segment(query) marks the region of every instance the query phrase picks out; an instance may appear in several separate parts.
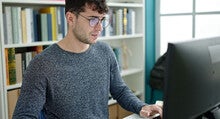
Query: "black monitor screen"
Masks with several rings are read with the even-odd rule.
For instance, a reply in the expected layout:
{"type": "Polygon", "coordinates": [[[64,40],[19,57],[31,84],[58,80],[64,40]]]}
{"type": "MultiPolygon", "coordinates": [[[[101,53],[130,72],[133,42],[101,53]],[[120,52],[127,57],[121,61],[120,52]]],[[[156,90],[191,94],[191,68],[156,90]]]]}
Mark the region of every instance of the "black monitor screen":
{"type": "MultiPolygon", "coordinates": [[[[199,118],[203,116],[201,115],[207,114],[212,111],[217,109],[217,115],[219,115],[220,109],[219,111],[220,97],[220,37],[211,37],[213,38],[194,39],[187,41],[176,43],[170,43],[168,44],[166,72],[165,75],[164,104],[163,111],[163,115],[164,119],[190,119],[199,118]]],[[[215,119],[220,119],[219,117],[215,119]]]]}

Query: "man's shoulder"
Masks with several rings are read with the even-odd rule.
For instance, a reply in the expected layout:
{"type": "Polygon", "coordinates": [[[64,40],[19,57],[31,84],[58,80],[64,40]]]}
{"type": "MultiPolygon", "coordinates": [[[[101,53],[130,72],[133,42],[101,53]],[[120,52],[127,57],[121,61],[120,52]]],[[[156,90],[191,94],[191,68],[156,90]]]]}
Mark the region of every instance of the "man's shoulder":
{"type": "Polygon", "coordinates": [[[103,50],[107,50],[111,49],[111,47],[108,43],[101,41],[97,41],[99,42],[95,43],[95,47],[96,47],[103,50]]]}
{"type": "Polygon", "coordinates": [[[45,58],[52,57],[50,55],[56,54],[52,52],[55,52],[56,50],[55,51],[56,44],[53,44],[44,49],[41,53],[37,54],[34,58],[36,60],[45,60],[45,58]]]}
{"type": "Polygon", "coordinates": [[[105,42],[101,41],[97,41],[96,45],[101,46],[109,47],[109,44],[105,42]]]}

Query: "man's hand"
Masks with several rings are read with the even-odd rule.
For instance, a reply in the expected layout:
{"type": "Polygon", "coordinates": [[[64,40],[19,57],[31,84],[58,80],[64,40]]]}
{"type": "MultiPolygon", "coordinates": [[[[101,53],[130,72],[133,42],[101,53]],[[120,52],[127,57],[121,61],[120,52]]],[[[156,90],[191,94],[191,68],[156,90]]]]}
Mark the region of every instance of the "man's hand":
{"type": "Polygon", "coordinates": [[[154,104],[152,105],[147,105],[143,106],[140,112],[140,116],[143,117],[149,117],[155,115],[155,114],[159,113],[161,118],[162,118],[162,106],[156,105],[158,104],[154,104]]]}

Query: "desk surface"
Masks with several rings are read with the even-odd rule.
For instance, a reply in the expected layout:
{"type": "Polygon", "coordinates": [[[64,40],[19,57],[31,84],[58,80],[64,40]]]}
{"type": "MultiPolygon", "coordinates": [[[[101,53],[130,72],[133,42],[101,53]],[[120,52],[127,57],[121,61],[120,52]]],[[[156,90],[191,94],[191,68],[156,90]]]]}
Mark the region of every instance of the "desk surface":
{"type": "MultiPolygon", "coordinates": [[[[125,119],[152,119],[161,115],[158,113],[150,117],[146,118],[145,116],[145,118],[138,116],[140,115],[134,114],[130,115],[124,118],[125,119]]],[[[156,100],[156,104],[162,107],[163,105],[163,101],[158,100],[157,102],[156,100]]]]}
{"type": "Polygon", "coordinates": [[[148,118],[144,117],[146,118],[142,117],[140,117],[140,116],[136,114],[131,114],[133,115],[130,115],[122,119],[152,119],[158,116],[160,115],[158,114],[156,114],[148,118]]]}

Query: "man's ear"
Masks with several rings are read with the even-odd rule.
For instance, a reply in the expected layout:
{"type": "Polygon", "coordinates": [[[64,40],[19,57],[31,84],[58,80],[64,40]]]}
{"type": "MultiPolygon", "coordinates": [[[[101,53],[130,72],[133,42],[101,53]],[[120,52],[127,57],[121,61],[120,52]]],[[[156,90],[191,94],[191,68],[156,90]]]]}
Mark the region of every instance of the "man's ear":
{"type": "Polygon", "coordinates": [[[73,23],[74,23],[76,18],[75,14],[71,13],[72,12],[67,12],[66,15],[66,19],[68,24],[73,25],[73,23]]]}

